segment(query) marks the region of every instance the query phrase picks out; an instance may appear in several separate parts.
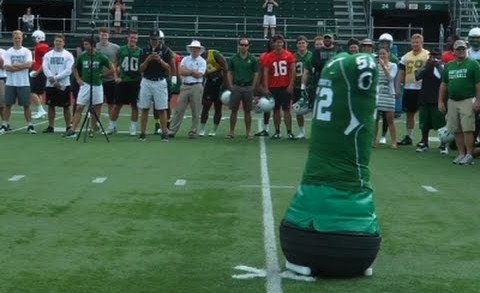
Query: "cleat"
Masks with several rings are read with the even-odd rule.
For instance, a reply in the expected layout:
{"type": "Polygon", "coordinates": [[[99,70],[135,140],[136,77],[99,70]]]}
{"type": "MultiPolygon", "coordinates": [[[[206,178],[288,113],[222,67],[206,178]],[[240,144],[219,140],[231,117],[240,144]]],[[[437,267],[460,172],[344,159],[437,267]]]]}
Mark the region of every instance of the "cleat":
{"type": "Polygon", "coordinates": [[[297,274],[305,276],[311,276],[312,272],[311,268],[309,267],[299,265],[291,263],[288,261],[286,261],[285,267],[289,270],[297,274]]]}
{"type": "Polygon", "coordinates": [[[459,164],[461,160],[462,160],[465,155],[463,155],[459,154],[452,162],[454,164],[459,164]]]}
{"type": "Polygon", "coordinates": [[[169,140],[168,135],[166,134],[161,134],[161,142],[168,142],[169,140]]]}
{"type": "Polygon", "coordinates": [[[197,134],[195,131],[189,131],[188,133],[188,137],[189,139],[193,139],[196,138],[197,134]]]}
{"type": "Polygon", "coordinates": [[[54,128],[50,126],[47,127],[47,128],[42,131],[42,133],[54,133],[54,128]]]}
{"type": "Polygon", "coordinates": [[[412,145],[413,143],[411,138],[407,135],[405,135],[405,136],[399,143],[398,141],[398,145],[403,146],[412,145]]]}
{"type": "Polygon", "coordinates": [[[261,136],[265,137],[269,136],[269,135],[268,131],[264,130],[261,131],[257,133],[255,133],[255,136],[261,136]]]}
{"type": "Polygon", "coordinates": [[[39,111],[32,115],[32,119],[45,119],[47,114],[47,112],[42,109],[42,111],[39,111]]]}
{"type": "Polygon", "coordinates": [[[216,132],[214,131],[210,132],[208,134],[209,137],[215,137],[216,136],[216,132]]]}
{"type": "Polygon", "coordinates": [[[296,137],[292,134],[294,133],[289,132],[288,134],[287,132],[287,139],[292,140],[296,140],[296,137]]]}
{"type": "Polygon", "coordinates": [[[271,139],[280,139],[281,137],[280,133],[278,132],[275,133],[275,134],[271,136],[271,139]]]}
{"type": "Polygon", "coordinates": [[[112,135],[116,133],[117,131],[116,127],[114,126],[109,125],[109,126],[106,131],[107,136],[108,135],[112,135]]]}
{"type": "Polygon", "coordinates": [[[306,138],[305,134],[301,133],[299,134],[294,138],[297,139],[306,139],[306,138]]]}
{"type": "Polygon", "coordinates": [[[139,137],[139,141],[144,142],[146,141],[146,134],[145,133],[141,133],[139,137]]]}
{"type": "Polygon", "coordinates": [[[65,137],[68,138],[76,138],[77,136],[75,132],[76,131],[74,131],[71,129],[70,129],[66,132],[65,137]]]}
{"type": "Polygon", "coordinates": [[[36,134],[37,132],[35,130],[33,125],[29,125],[27,128],[27,132],[30,134],[36,134]]]}
{"type": "Polygon", "coordinates": [[[472,155],[471,154],[467,154],[457,163],[460,165],[473,165],[474,163],[474,159],[472,155]]]}
{"type": "Polygon", "coordinates": [[[448,155],[449,152],[448,147],[447,145],[443,145],[443,144],[439,146],[440,154],[444,155],[448,155]]]}
{"type": "Polygon", "coordinates": [[[200,132],[199,130],[198,136],[200,137],[204,137],[206,133],[206,131],[205,130],[201,130],[200,132]]]}
{"type": "Polygon", "coordinates": [[[379,144],[386,144],[387,142],[386,137],[381,137],[379,140],[379,144]]]}
{"type": "Polygon", "coordinates": [[[2,128],[0,128],[0,135],[6,134],[5,133],[6,131],[2,128]]]}
{"type": "Polygon", "coordinates": [[[429,147],[428,145],[422,142],[417,145],[416,152],[424,152],[428,151],[429,147]]]}

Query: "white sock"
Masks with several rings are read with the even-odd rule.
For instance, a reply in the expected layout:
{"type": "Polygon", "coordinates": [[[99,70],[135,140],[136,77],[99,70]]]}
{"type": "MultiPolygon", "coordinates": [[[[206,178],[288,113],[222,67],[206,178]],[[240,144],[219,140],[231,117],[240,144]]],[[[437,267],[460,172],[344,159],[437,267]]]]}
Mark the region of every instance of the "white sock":
{"type": "Polygon", "coordinates": [[[216,132],[218,128],[219,124],[214,124],[213,128],[213,132],[216,132]]]}
{"type": "Polygon", "coordinates": [[[270,124],[263,124],[263,130],[268,131],[269,125],[270,124]]]}
{"type": "Polygon", "coordinates": [[[137,122],[135,121],[131,121],[130,126],[131,124],[131,126],[136,128],[137,126],[137,122]]]}
{"type": "Polygon", "coordinates": [[[200,127],[200,131],[205,131],[206,124],[201,124],[200,127]]]}
{"type": "Polygon", "coordinates": [[[41,104],[37,106],[37,111],[40,112],[45,112],[45,111],[42,105],[41,104]]]}
{"type": "Polygon", "coordinates": [[[300,132],[301,134],[305,134],[305,128],[303,127],[299,127],[300,132]]]}
{"type": "Polygon", "coordinates": [[[411,138],[413,138],[413,129],[407,129],[407,135],[411,138]]]}

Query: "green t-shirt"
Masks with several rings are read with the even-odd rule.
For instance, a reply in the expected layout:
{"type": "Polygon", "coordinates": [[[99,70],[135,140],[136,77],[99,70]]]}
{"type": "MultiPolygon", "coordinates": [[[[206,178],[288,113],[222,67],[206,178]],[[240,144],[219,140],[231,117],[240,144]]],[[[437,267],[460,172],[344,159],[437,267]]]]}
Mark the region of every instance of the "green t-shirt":
{"type": "Polygon", "coordinates": [[[443,76],[442,81],[447,84],[448,94],[448,98],[454,100],[458,101],[467,99],[472,98],[476,96],[476,85],[480,80],[480,67],[479,63],[474,60],[470,58],[466,58],[463,62],[459,63],[455,61],[449,62],[446,66],[443,76]]]}
{"type": "Polygon", "coordinates": [[[90,67],[91,55],[84,51],[77,59],[76,64],[75,63],[76,68],[79,72],[83,81],[87,83],[92,83],[92,85],[97,86],[102,84],[102,80],[101,77],[104,67],[111,68],[112,64],[108,57],[102,53],[96,51],[92,58],[93,62],[93,68],[92,72],[93,74],[93,78],[91,78],[90,73],[90,67]]]}
{"type": "Polygon", "coordinates": [[[301,55],[297,52],[294,54],[296,62],[295,67],[295,75],[296,73],[295,82],[295,87],[300,89],[302,77],[308,61],[309,63],[312,57],[312,52],[308,50],[304,56],[301,55]]]}
{"type": "Polygon", "coordinates": [[[238,52],[230,59],[229,64],[229,71],[231,71],[233,80],[232,79],[233,84],[239,84],[252,83],[254,78],[254,74],[258,72],[259,68],[258,60],[251,54],[249,52],[246,58],[242,58],[238,52]]]}
{"type": "Polygon", "coordinates": [[[362,53],[353,55],[342,53],[337,55],[327,62],[322,71],[312,116],[312,126],[309,155],[301,184],[328,185],[336,188],[354,191],[360,191],[370,187],[370,176],[368,165],[370,160],[371,144],[373,137],[374,114],[376,101],[376,90],[378,79],[378,71],[373,57],[369,54],[362,53]]]}
{"type": "Polygon", "coordinates": [[[139,69],[139,65],[140,59],[142,55],[142,49],[138,47],[132,48],[127,47],[129,46],[122,46],[119,50],[117,56],[118,64],[120,68],[120,77],[123,82],[140,81],[141,79],[141,75],[139,69]]]}

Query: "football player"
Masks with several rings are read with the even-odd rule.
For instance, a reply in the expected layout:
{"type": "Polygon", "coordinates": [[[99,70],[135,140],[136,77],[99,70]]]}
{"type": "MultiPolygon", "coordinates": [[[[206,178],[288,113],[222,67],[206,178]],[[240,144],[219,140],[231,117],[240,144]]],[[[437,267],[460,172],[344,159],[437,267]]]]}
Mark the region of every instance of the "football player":
{"type": "MultiPolygon", "coordinates": [[[[312,52],[308,50],[308,39],[302,35],[296,38],[296,42],[297,50],[294,55],[296,60],[295,69],[295,86],[293,98],[293,103],[297,103],[299,101],[303,102],[308,103],[308,96],[304,95],[302,98],[302,90],[306,90],[302,86],[302,77],[304,73],[305,65],[312,57],[312,52]]],[[[298,139],[305,139],[304,115],[297,113],[297,121],[299,129],[299,134],[295,137],[298,139]]]]}
{"type": "Polygon", "coordinates": [[[46,36],[44,32],[40,30],[37,30],[32,33],[32,37],[36,44],[33,50],[33,58],[34,62],[32,66],[32,71],[30,72],[31,82],[31,97],[33,105],[37,107],[37,112],[31,116],[34,119],[38,119],[45,116],[47,113],[44,109],[41,102],[41,97],[45,92],[46,77],[43,72],[42,65],[42,61],[45,54],[50,51],[50,47],[46,41],[46,36]]]}

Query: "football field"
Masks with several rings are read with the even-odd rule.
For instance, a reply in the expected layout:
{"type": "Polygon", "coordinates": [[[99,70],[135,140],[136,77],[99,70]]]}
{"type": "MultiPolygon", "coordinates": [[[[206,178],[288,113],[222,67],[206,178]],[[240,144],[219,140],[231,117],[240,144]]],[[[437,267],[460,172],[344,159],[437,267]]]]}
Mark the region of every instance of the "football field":
{"type": "MultiPolygon", "coordinates": [[[[87,292],[104,293],[209,293],[392,292],[480,292],[480,232],[480,182],[480,161],[471,166],[458,166],[450,163],[456,154],[440,155],[434,141],[427,153],[416,153],[414,146],[394,150],[384,146],[374,149],[370,166],[378,216],[383,238],[380,252],[373,266],[373,276],[350,279],[319,279],[297,278],[285,272],[284,259],[278,240],[278,225],[301,178],[307,155],[309,141],[265,138],[245,139],[243,120],[237,122],[237,136],[233,139],[226,139],[228,119],[222,121],[216,137],[187,139],[190,120],[186,119],[179,134],[167,143],[162,143],[159,136],[148,135],[145,143],[125,133],[112,134],[110,143],[101,135],[79,141],[63,138],[60,132],[52,134],[40,133],[47,125],[45,120],[35,120],[37,135],[26,135],[25,123],[18,107],[10,120],[13,131],[0,137],[0,250],[0,292],[11,293],[83,293],[87,292]]],[[[129,117],[123,116],[119,120],[120,130],[128,130],[129,117]]],[[[397,121],[399,136],[405,132],[401,118],[397,121]]],[[[262,117],[255,113],[253,124],[256,130],[262,117]]],[[[64,128],[61,118],[55,127],[64,128]]],[[[102,117],[105,128],[108,118],[102,117]]]]}

